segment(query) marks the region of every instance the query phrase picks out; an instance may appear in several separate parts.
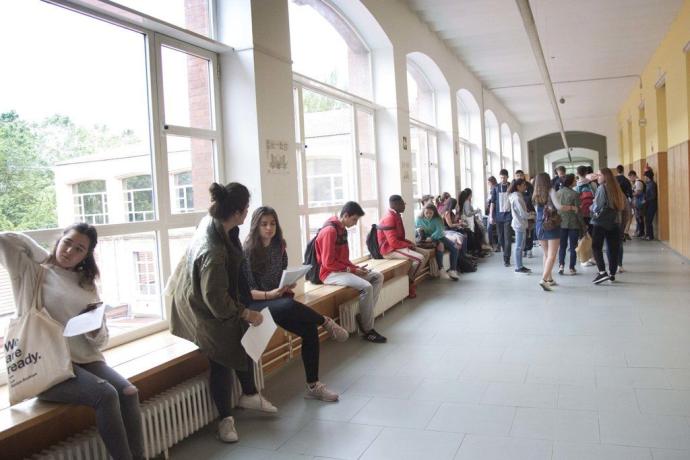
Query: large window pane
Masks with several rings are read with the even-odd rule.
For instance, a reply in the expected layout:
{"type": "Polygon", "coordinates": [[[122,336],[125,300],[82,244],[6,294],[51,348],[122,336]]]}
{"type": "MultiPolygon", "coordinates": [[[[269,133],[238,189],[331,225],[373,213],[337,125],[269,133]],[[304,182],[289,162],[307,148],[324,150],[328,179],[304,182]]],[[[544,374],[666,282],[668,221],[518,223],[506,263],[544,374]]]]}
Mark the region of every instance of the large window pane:
{"type": "Polygon", "coordinates": [[[169,135],[166,137],[168,154],[168,168],[171,173],[170,188],[172,212],[176,214],[194,211],[201,211],[207,209],[210,203],[210,199],[208,190],[211,183],[215,180],[214,161],[214,143],[210,140],[169,135]]]}
{"type": "Polygon", "coordinates": [[[162,50],[163,81],[165,108],[165,124],[205,129],[213,129],[211,96],[210,63],[207,59],[201,58],[163,45],[162,50]]]}
{"type": "Polygon", "coordinates": [[[353,177],[352,108],[349,104],[307,90],[303,92],[305,144],[307,169],[308,207],[331,206],[342,204],[354,196],[353,177]]]}
{"type": "Polygon", "coordinates": [[[151,158],[145,37],[140,33],[36,0],[0,2],[0,44],[0,61],[22,71],[0,71],[0,230],[28,230],[64,226],[79,219],[98,224],[126,222],[125,202],[120,179],[137,174],[151,175],[151,158]],[[81,190],[81,185],[92,180],[106,185],[99,192],[81,190]]]}
{"type": "Polygon", "coordinates": [[[289,1],[290,40],[294,71],[330,85],[366,98],[371,98],[371,75],[369,50],[352,28],[327,2],[318,0],[311,1],[293,0],[289,1]]]}
{"type": "Polygon", "coordinates": [[[107,310],[109,330],[112,336],[162,319],[157,242],[154,233],[136,234],[100,237],[94,254],[101,271],[101,277],[98,283],[102,300],[111,307],[107,310]]]}

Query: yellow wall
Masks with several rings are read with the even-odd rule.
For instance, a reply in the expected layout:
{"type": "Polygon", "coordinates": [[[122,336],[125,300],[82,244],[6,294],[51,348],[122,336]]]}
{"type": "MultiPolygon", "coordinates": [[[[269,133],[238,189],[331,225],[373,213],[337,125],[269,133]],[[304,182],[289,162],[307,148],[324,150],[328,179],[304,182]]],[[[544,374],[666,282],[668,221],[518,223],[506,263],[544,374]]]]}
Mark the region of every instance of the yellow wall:
{"type": "Polygon", "coordinates": [[[690,40],[690,0],[686,0],[667,34],[642,73],[642,91],[636,87],[618,112],[618,129],[627,134],[627,121],[632,120],[632,145],[633,159],[629,157],[630,145],[629,136],[623,134],[623,144],[620,148],[626,163],[639,160],[659,151],[657,120],[656,83],[665,72],[667,115],[668,148],[678,145],[690,138],[690,125],[689,112],[690,96],[689,92],[690,82],[690,59],[682,50],[690,40]],[[639,118],[640,92],[644,101],[645,115],[647,120],[644,151],[646,155],[641,154],[639,118]]]}

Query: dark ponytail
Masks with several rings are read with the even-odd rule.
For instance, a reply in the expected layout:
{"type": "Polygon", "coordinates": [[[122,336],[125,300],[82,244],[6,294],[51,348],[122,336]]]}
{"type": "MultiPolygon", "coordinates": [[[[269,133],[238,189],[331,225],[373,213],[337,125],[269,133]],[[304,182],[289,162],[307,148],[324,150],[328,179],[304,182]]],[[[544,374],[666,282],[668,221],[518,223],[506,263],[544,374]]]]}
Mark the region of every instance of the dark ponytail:
{"type": "Polygon", "coordinates": [[[233,182],[223,186],[214,182],[209,189],[212,203],[208,211],[213,218],[224,221],[233,215],[238,212],[242,212],[248,207],[250,196],[249,190],[243,185],[239,183],[233,182]]]}

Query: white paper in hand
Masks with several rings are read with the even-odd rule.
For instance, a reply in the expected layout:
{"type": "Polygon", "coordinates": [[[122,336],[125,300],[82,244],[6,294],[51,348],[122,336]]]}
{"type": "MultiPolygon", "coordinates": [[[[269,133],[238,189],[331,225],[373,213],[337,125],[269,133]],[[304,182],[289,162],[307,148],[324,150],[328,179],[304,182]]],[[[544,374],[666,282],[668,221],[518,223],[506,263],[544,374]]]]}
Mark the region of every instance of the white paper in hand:
{"type": "Polygon", "coordinates": [[[277,327],[268,308],[264,308],[261,312],[263,319],[262,323],[258,326],[250,326],[241,339],[241,343],[247,353],[254,361],[258,363],[277,327]]]}
{"type": "Polygon", "coordinates": [[[298,267],[289,267],[282,272],[282,276],[278,288],[282,288],[294,284],[308,272],[312,265],[303,265],[298,267]]]}
{"type": "Polygon", "coordinates": [[[102,326],[106,304],[103,304],[93,310],[79,315],[72,318],[68,321],[63,332],[63,336],[68,337],[72,337],[93,331],[98,329],[102,326]]]}

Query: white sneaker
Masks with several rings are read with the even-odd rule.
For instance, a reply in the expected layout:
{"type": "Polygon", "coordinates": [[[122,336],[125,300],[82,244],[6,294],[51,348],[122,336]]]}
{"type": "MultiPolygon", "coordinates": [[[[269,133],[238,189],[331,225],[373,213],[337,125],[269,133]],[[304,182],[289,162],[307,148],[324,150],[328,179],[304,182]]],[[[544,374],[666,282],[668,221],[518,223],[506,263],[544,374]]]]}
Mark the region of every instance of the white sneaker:
{"type": "Polygon", "coordinates": [[[336,323],[333,319],[329,317],[325,317],[325,321],[323,325],[327,332],[328,332],[332,339],[338,342],[343,342],[347,340],[350,334],[342,327],[336,323]]]}
{"type": "Polygon", "coordinates": [[[305,399],[315,399],[320,400],[326,402],[335,402],[339,400],[339,395],[327,389],[326,385],[321,382],[317,381],[312,388],[307,384],[307,390],[305,394],[305,399]]]}
{"type": "Polygon", "coordinates": [[[624,273],[625,271],[623,267],[624,266],[619,266],[617,271],[619,272],[617,273],[624,273]]]}
{"type": "Polygon", "coordinates": [[[455,270],[448,270],[446,273],[451,280],[456,281],[460,278],[455,270]]]}
{"type": "Polygon", "coordinates": [[[277,413],[277,408],[273,405],[259,393],[252,395],[242,395],[238,403],[238,406],[244,409],[248,409],[255,410],[268,413],[277,413]]]}
{"type": "Polygon", "coordinates": [[[589,260],[583,263],[582,262],[582,266],[587,267],[595,266],[597,264],[589,260]]]}
{"type": "Polygon", "coordinates": [[[236,430],[233,417],[230,416],[223,419],[219,422],[218,429],[218,437],[222,442],[231,443],[237,442],[239,439],[238,434],[236,430]]]}

